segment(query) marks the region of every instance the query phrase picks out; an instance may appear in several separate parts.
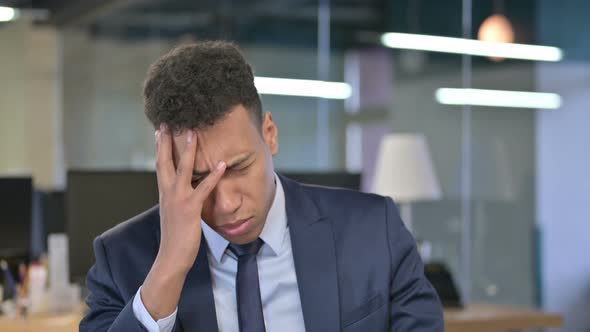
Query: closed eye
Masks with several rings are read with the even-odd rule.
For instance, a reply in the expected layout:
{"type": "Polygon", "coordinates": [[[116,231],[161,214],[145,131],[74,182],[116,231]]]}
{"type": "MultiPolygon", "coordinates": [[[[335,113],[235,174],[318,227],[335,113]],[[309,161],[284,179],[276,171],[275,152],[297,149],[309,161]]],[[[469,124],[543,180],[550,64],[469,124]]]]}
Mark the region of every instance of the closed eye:
{"type": "Polygon", "coordinates": [[[240,165],[240,166],[230,168],[229,171],[232,172],[238,173],[246,171],[250,166],[252,164],[249,164],[245,166],[240,165]]]}
{"type": "MultiPolygon", "coordinates": [[[[247,171],[250,166],[252,165],[252,163],[244,166],[241,165],[232,167],[227,169],[225,172],[227,174],[228,172],[233,173],[241,173],[247,171]]],[[[197,185],[206,177],[202,176],[204,177],[193,178],[190,182],[194,185],[197,185]]]]}

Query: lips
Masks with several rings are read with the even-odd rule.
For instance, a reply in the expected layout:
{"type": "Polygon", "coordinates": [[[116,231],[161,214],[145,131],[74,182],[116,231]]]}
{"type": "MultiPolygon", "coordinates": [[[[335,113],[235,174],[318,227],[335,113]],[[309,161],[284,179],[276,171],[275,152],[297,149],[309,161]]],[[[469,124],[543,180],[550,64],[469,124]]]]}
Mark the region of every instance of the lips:
{"type": "Polygon", "coordinates": [[[221,232],[222,232],[229,236],[239,236],[247,233],[250,229],[252,222],[253,217],[251,217],[247,219],[244,219],[229,223],[219,227],[221,232]]]}
{"type": "Polygon", "coordinates": [[[232,222],[227,223],[219,227],[221,227],[227,229],[234,229],[238,227],[242,224],[248,221],[251,218],[246,218],[248,219],[243,219],[232,222]]]}

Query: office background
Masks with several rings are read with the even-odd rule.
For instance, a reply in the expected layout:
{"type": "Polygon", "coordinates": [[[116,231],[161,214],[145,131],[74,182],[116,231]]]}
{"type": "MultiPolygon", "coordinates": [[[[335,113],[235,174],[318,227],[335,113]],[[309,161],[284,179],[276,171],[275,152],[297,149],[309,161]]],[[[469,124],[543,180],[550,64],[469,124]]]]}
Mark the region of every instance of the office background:
{"type": "MultiPolygon", "coordinates": [[[[149,64],[173,46],[192,41],[221,38],[235,41],[243,50],[258,76],[345,82],[352,86],[352,96],[344,100],[262,94],[264,109],[272,112],[279,129],[280,152],[274,161],[277,169],[287,172],[348,172],[361,175],[361,190],[370,191],[381,137],[390,133],[422,133],[426,139],[442,192],[442,199],[412,204],[414,236],[431,244],[432,259],[447,263],[466,301],[536,307],[565,314],[564,331],[587,331],[590,327],[590,262],[584,255],[589,250],[590,156],[590,37],[590,2],[583,0],[447,0],[347,0],[211,1],[165,0],[136,1],[0,1],[0,5],[21,8],[18,19],[0,24],[0,170],[1,177],[32,176],[34,189],[31,255],[45,251],[47,232],[87,232],[85,238],[97,236],[82,220],[65,220],[68,185],[68,171],[153,171],[153,131],[143,114],[140,88],[149,64]],[[500,12],[512,22],[515,43],[557,46],[563,50],[564,58],[556,62],[505,59],[499,62],[483,57],[383,47],[378,36],[385,31],[475,39],[484,20],[500,12]],[[480,106],[443,105],[434,97],[438,88],[468,88],[559,93],[562,105],[556,109],[480,106]]],[[[6,197],[1,203],[3,211],[14,198],[6,197]]]]}

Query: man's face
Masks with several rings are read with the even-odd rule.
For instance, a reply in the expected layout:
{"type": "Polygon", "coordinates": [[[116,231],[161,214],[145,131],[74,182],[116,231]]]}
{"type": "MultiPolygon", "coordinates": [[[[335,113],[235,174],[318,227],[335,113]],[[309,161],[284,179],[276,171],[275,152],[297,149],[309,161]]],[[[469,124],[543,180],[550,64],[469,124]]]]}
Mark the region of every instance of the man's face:
{"type": "MultiPolygon", "coordinates": [[[[224,161],[227,165],[225,173],[203,205],[202,218],[211,228],[232,243],[241,244],[253,241],[260,235],[273,200],[275,191],[274,170],[272,156],[278,152],[277,130],[270,113],[266,113],[261,128],[253,121],[249,112],[241,105],[237,105],[219,121],[209,128],[196,131],[196,154],[192,182],[193,187],[197,186],[202,179],[213,170],[219,161],[224,161]]],[[[173,145],[175,165],[178,165],[180,153],[184,149],[186,132],[175,136],[173,145]]]]}

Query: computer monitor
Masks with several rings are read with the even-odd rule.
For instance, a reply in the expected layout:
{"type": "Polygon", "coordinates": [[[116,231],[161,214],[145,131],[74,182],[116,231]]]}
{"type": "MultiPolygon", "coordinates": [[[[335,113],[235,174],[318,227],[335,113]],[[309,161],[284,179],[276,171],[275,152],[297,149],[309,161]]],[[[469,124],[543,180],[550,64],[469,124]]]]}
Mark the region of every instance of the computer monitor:
{"type": "Polygon", "coordinates": [[[361,184],[361,175],[358,173],[350,173],[342,171],[309,172],[292,172],[288,171],[284,172],[279,171],[278,173],[296,181],[302,183],[322,186],[343,188],[355,190],[360,190],[361,184]]]}
{"type": "MultiPolygon", "coordinates": [[[[66,227],[70,243],[70,274],[73,282],[83,283],[87,272],[94,262],[94,254],[92,244],[95,237],[103,232],[153,206],[158,203],[158,190],[155,172],[147,171],[68,171],[66,197],[66,227]]],[[[342,172],[287,172],[282,174],[297,181],[310,184],[345,188],[359,190],[360,186],[360,174],[354,174],[342,172]]]]}
{"type": "Polygon", "coordinates": [[[2,208],[0,210],[0,258],[6,259],[18,257],[28,257],[31,249],[32,206],[33,188],[32,179],[29,177],[6,177],[0,179],[0,200],[2,208]]]}
{"type": "Polygon", "coordinates": [[[154,172],[148,171],[89,171],[69,171],[67,176],[66,203],[66,227],[69,240],[70,270],[71,281],[78,283],[83,283],[87,272],[94,263],[93,241],[95,237],[118,224],[150,208],[158,203],[158,192],[156,176],[154,172]]]}
{"type": "Polygon", "coordinates": [[[459,292],[451,273],[446,264],[439,262],[431,262],[424,265],[424,269],[425,275],[435,289],[442,303],[445,308],[462,308],[463,306],[462,300],[459,292]]]}

